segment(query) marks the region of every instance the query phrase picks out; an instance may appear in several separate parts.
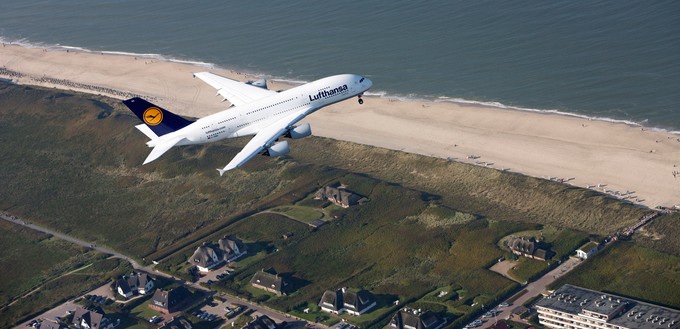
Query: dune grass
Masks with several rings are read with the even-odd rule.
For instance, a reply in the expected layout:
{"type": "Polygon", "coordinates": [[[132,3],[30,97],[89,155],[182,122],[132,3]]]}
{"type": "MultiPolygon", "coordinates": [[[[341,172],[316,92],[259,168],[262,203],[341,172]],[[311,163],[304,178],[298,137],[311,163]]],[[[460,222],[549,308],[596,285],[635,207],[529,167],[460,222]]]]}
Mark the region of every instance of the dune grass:
{"type": "Polygon", "coordinates": [[[570,273],[554,282],[550,287],[555,289],[567,283],[595,290],[607,292],[667,306],[676,309],[680,308],[680,258],[666,254],[644,246],[628,241],[619,241],[590,258],[570,273]]]}

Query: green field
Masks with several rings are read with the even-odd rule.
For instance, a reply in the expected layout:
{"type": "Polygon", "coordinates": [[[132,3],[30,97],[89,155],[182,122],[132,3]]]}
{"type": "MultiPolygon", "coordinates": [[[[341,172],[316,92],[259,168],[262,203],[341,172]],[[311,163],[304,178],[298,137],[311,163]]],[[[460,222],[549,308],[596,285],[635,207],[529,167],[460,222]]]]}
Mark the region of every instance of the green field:
{"type": "Polygon", "coordinates": [[[0,256],[0,271],[0,307],[1,307],[45,282],[54,279],[63,273],[85,265],[96,257],[102,255],[71,243],[63,241],[45,234],[2,220],[0,220],[0,256]]]}
{"type": "Polygon", "coordinates": [[[298,162],[319,164],[350,171],[425,192],[438,199],[444,204],[460,211],[505,221],[521,221],[563,227],[605,236],[637,221],[646,211],[593,191],[536,178],[445,160],[325,138],[300,139],[291,151],[292,156],[298,162]]]}
{"type": "Polygon", "coordinates": [[[652,222],[642,227],[634,236],[636,241],[645,246],[648,246],[660,251],[680,257],[680,239],[677,238],[680,236],[680,212],[670,213],[653,220],[652,222]]]}
{"type": "Polygon", "coordinates": [[[668,306],[676,309],[680,308],[680,258],[657,251],[632,242],[620,241],[600,252],[586,261],[569,274],[555,282],[551,287],[555,289],[566,283],[595,290],[602,291],[668,306]]]}
{"type": "Polygon", "coordinates": [[[280,206],[269,209],[268,211],[277,213],[281,213],[286,215],[296,220],[306,223],[310,223],[316,220],[324,218],[324,213],[322,209],[317,209],[309,207],[294,205],[283,205],[285,206],[280,206]]]}
{"type": "Polygon", "coordinates": [[[24,318],[76,295],[81,292],[101,284],[120,271],[127,271],[128,267],[122,266],[118,260],[106,260],[102,254],[27,228],[0,220],[0,275],[0,327],[5,328],[24,318]],[[65,273],[72,272],[80,268],[84,268],[66,276],[65,273]]]}
{"type": "Polygon", "coordinates": [[[105,259],[100,258],[93,260],[92,265],[79,271],[66,275],[60,276],[41,285],[40,288],[33,293],[19,299],[15,303],[0,309],[0,327],[5,328],[10,327],[15,324],[39,313],[47,310],[69,299],[77,296],[101,285],[112,278],[128,273],[132,270],[127,262],[123,262],[117,259],[105,259]]]}

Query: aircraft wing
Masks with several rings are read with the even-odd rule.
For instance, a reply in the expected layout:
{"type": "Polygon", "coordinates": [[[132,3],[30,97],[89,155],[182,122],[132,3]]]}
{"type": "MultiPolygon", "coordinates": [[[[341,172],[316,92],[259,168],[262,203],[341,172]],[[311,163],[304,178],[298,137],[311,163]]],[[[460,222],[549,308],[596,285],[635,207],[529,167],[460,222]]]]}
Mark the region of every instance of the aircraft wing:
{"type": "Polygon", "coordinates": [[[222,169],[217,169],[221,176],[227,171],[241,166],[255,156],[269,147],[282,135],[291,128],[290,127],[310,113],[306,110],[300,110],[273,123],[259,131],[234,158],[222,169]]]}
{"type": "Polygon", "coordinates": [[[194,73],[194,77],[197,77],[216,89],[219,94],[235,106],[249,103],[275,94],[276,92],[251,85],[230,79],[208,72],[200,72],[198,73],[194,73]]]}

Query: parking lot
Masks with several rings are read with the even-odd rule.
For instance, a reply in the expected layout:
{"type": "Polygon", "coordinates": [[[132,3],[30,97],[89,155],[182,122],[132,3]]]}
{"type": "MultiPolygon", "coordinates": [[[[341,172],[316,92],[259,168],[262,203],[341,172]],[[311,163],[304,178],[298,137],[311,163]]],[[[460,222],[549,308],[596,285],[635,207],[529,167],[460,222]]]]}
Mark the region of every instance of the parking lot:
{"type": "Polygon", "coordinates": [[[191,312],[192,315],[207,321],[214,321],[220,318],[224,318],[228,320],[246,311],[247,307],[231,302],[228,298],[220,297],[215,297],[213,300],[205,304],[197,310],[191,312]]]}
{"type": "Polygon", "coordinates": [[[198,279],[197,283],[204,283],[208,284],[209,283],[216,282],[225,278],[229,275],[235,271],[226,265],[214,270],[207,273],[202,272],[200,273],[201,277],[198,279]]]}

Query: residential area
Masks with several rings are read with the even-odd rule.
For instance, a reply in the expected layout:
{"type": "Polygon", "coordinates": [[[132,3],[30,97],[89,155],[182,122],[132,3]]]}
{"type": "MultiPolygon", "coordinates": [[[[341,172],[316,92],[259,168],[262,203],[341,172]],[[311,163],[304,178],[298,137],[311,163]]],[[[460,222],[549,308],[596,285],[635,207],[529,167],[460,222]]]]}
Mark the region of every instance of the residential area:
{"type": "MultiPolygon", "coordinates": [[[[305,187],[285,195],[273,204],[229,221],[223,226],[197,230],[199,238],[182,240],[178,247],[163,249],[141,259],[134,259],[92,242],[79,240],[47,230],[49,236],[68,240],[94,252],[110,255],[126,264],[126,270],[40,314],[27,318],[17,328],[224,328],[366,328],[423,329],[493,327],[525,328],[547,326],[536,306],[542,296],[548,296],[559,287],[550,286],[585,263],[597,258],[602,251],[644,226],[634,222],[635,229],[604,237],[554,225],[493,220],[449,207],[433,196],[359,175],[342,174],[333,177],[320,187],[305,187]]],[[[15,217],[13,223],[35,230],[41,227],[15,217]]],[[[650,216],[644,213],[642,220],[649,223],[650,216]]],[[[110,262],[110,257],[99,262],[110,262]]]]}

